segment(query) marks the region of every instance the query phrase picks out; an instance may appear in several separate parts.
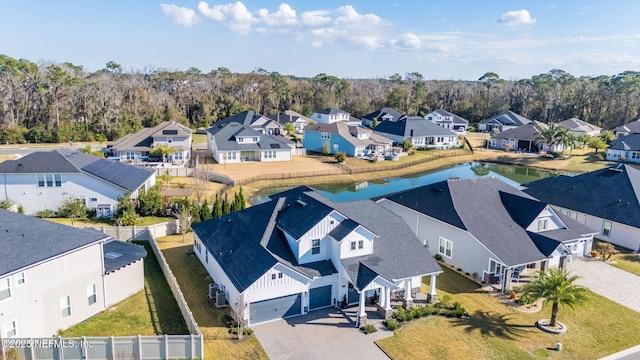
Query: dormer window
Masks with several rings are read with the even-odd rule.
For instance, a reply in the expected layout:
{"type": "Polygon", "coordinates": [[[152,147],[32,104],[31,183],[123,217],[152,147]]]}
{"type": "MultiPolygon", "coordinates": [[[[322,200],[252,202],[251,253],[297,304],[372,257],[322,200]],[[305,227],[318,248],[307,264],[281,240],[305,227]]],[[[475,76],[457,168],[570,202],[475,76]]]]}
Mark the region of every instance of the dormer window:
{"type": "Polygon", "coordinates": [[[538,222],[538,231],[545,230],[548,228],[548,219],[539,219],[538,222]]]}
{"type": "Polygon", "coordinates": [[[320,253],[320,239],[313,239],[312,242],[312,255],[315,255],[320,253]]]}

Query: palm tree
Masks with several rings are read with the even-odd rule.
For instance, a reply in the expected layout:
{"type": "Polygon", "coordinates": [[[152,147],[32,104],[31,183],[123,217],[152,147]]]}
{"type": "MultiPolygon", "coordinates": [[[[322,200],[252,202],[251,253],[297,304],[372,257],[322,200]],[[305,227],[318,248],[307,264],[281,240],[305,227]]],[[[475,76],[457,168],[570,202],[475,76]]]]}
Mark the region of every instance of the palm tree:
{"type": "Polygon", "coordinates": [[[155,147],[150,153],[154,155],[162,155],[163,161],[164,164],[166,161],[166,157],[176,152],[177,150],[173,147],[172,147],[167,144],[162,144],[160,145],[155,147]]]}
{"type": "Polygon", "coordinates": [[[575,134],[565,131],[562,135],[561,142],[565,150],[568,146],[570,149],[569,154],[571,157],[573,149],[578,145],[579,141],[575,134]]]}
{"type": "Polygon", "coordinates": [[[568,129],[555,123],[551,122],[547,124],[547,127],[541,127],[535,141],[539,144],[546,144],[550,152],[553,152],[558,145],[562,144],[562,140],[565,135],[568,129]]]}
{"type": "Polygon", "coordinates": [[[573,276],[569,277],[569,273],[561,269],[549,269],[551,270],[537,272],[533,281],[525,285],[523,290],[523,294],[532,296],[535,298],[544,298],[544,302],[552,302],[552,309],[550,322],[549,326],[552,327],[556,326],[556,318],[560,305],[574,308],[575,305],[583,303],[587,298],[587,289],[574,283],[578,276],[573,276]]]}

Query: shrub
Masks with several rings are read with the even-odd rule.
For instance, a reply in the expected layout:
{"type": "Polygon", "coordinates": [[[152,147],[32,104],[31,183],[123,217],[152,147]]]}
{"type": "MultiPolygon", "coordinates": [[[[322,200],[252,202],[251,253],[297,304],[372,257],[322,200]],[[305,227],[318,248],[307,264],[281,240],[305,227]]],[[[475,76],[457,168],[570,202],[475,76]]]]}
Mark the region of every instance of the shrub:
{"type": "Polygon", "coordinates": [[[596,250],[591,250],[589,254],[590,256],[594,258],[598,258],[600,255],[598,251],[596,250]]]}
{"type": "Polygon", "coordinates": [[[363,333],[368,334],[373,333],[377,331],[377,327],[376,329],[374,325],[369,324],[360,328],[363,333]]]}
{"type": "Polygon", "coordinates": [[[24,214],[24,207],[22,205],[18,205],[18,213],[23,214],[24,214]]]}
{"type": "Polygon", "coordinates": [[[448,307],[451,301],[451,297],[448,295],[444,295],[438,304],[439,306],[444,308],[448,307]]]}
{"type": "Polygon", "coordinates": [[[389,330],[393,331],[397,330],[400,326],[400,323],[396,320],[392,319],[388,319],[388,320],[383,321],[383,323],[389,330]]]}
{"type": "MultiPolygon", "coordinates": [[[[238,329],[237,325],[236,327],[233,327],[229,328],[228,332],[234,335],[237,335],[239,330],[238,329]]],[[[253,330],[250,328],[244,328],[243,331],[243,335],[251,335],[253,334],[253,330]]]]}
{"type": "Polygon", "coordinates": [[[419,316],[416,311],[416,308],[412,306],[408,308],[406,312],[406,320],[411,320],[417,318],[419,318],[419,316]]]}
{"type": "Polygon", "coordinates": [[[627,157],[625,156],[620,156],[618,160],[620,161],[618,162],[625,162],[627,161],[627,157]]]}
{"type": "Polygon", "coordinates": [[[604,160],[604,156],[600,153],[597,153],[593,155],[593,159],[596,161],[602,161],[604,160]]]}
{"type": "Polygon", "coordinates": [[[13,205],[11,201],[7,200],[4,200],[0,202],[0,209],[10,209],[12,206],[13,205]]]}
{"type": "Polygon", "coordinates": [[[434,254],[434,259],[438,261],[441,261],[442,260],[442,256],[440,254],[436,254],[435,256],[434,254]]]}
{"type": "Polygon", "coordinates": [[[401,307],[398,307],[394,315],[396,319],[400,322],[406,321],[407,319],[407,315],[405,310],[404,307],[400,306],[401,307]]]}
{"type": "Polygon", "coordinates": [[[536,300],[533,296],[529,295],[521,295],[515,302],[521,305],[527,305],[532,303],[536,301],[536,300]]]}
{"type": "Polygon", "coordinates": [[[335,160],[341,163],[345,161],[346,159],[346,154],[343,152],[337,152],[334,156],[335,160]]]}
{"type": "Polygon", "coordinates": [[[46,209],[44,210],[38,211],[34,213],[35,216],[41,218],[51,218],[56,217],[56,213],[54,210],[46,209]]]}

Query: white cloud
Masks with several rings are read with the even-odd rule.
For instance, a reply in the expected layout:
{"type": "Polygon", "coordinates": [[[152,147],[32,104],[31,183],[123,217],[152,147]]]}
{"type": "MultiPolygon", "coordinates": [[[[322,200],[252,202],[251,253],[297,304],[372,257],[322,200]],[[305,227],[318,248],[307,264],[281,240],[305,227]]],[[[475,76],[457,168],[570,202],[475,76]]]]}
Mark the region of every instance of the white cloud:
{"type": "Polygon", "coordinates": [[[263,8],[258,11],[258,17],[260,21],[267,25],[274,26],[292,26],[297,24],[296,11],[287,4],[282,2],[276,12],[271,13],[266,9],[263,8]]]}
{"type": "Polygon", "coordinates": [[[197,23],[198,23],[199,19],[194,10],[189,8],[181,7],[174,4],[160,4],[163,13],[169,17],[171,21],[179,25],[186,27],[191,27],[197,23]]]}
{"type": "Polygon", "coordinates": [[[413,33],[406,33],[400,35],[398,40],[392,41],[392,45],[400,48],[411,49],[416,49],[421,48],[422,42],[419,36],[413,33]]]}
{"type": "Polygon", "coordinates": [[[307,11],[302,13],[301,17],[303,25],[313,27],[322,26],[330,24],[332,20],[329,16],[330,12],[325,10],[316,10],[312,11],[307,11]]]}
{"type": "Polygon", "coordinates": [[[214,5],[211,9],[205,1],[200,1],[198,5],[198,10],[205,16],[211,19],[222,23],[230,30],[242,34],[250,33],[252,24],[255,21],[253,16],[242,2],[238,1],[232,4],[220,5],[214,5]]]}
{"type": "Polygon", "coordinates": [[[515,11],[510,11],[500,16],[496,21],[497,23],[512,27],[528,24],[534,24],[536,21],[536,19],[532,18],[530,14],[527,10],[517,10],[515,11]]]}

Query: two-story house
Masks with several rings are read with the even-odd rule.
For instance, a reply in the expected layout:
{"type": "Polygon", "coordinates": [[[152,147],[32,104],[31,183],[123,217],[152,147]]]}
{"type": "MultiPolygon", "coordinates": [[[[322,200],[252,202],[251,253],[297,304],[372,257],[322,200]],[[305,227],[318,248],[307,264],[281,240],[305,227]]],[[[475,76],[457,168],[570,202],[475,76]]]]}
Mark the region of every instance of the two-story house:
{"type": "Polygon", "coordinates": [[[269,118],[278,122],[283,128],[286,123],[292,123],[296,129],[295,132],[299,134],[302,134],[304,127],[313,122],[310,118],[303,115],[292,110],[285,110],[273,115],[270,115],[269,118]]]}
{"type": "Polygon", "coordinates": [[[404,120],[396,121],[384,121],[374,128],[375,133],[392,139],[395,144],[402,144],[404,140],[409,140],[415,148],[420,149],[434,148],[439,149],[447,149],[459,146],[458,135],[450,130],[437,125],[436,124],[421,117],[409,117],[404,120]]]}
{"type": "Polygon", "coordinates": [[[266,135],[279,135],[283,134],[282,125],[280,122],[275,119],[270,118],[252,110],[248,110],[217,121],[212,125],[216,126],[225,125],[232,123],[239,123],[250,129],[266,135]]]}
{"type": "Polygon", "coordinates": [[[487,119],[480,121],[477,126],[477,130],[480,131],[492,132],[493,129],[496,129],[501,132],[502,131],[508,130],[531,122],[532,121],[510,110],[506,110],[487,119]]]}
{"type": "Polygon", "coordinates": [[[270,201],[249,208],[193,225],[194,237],[194,252],[225,296],[230,306],[250,325],[303,314],[318,309],[337,305],[343,302],[359,305],[358,317],[360,326],[366,322],[365,302],[376,294],[379,298],[378,311],[385,316],[390,314],[392,294],[400,291],[405,302],[412,303],[414,292],[419,291],[423,276],[431,276],[429,295],[435,299],[436,276],[443,271],[400,218],[369,200],[339,203],[335,203],[306,187],[298,187],[269,197],[270,201]]]}
{"type": "Polygon", "coordinates": [[[511,282],[532,268],[562,267],[567,259],[588,255],[591,249],[594,231],[563,214],[557,212],[550,206],[496,178],[452,179],[396,193],[377,199],[377,203],[402,217],[432,255],[439,255],[447,262],[491,284],[496,284],[504,291],[510,290],[511,282]]]}
{"type": "Polygon", "coordinates": [[[303,147],[308,150],[318,152],[324,152],[328,146],[329,153],[334,154],[338,152],[343,152],[349,156],[354,157],[360,157],[369,156],[373,154],[379,154],[383,156],[390,153],[393,141],[386,137],[376,134],[369,129],[361,126],[351,126],[346,122],[336,122],[328,124],[320,123],[307,126],[304,130],[303,143],[303,147]]]}
{"type": "Polygon", "coordinates": [[[392,108],[384,107],[366,115],[362,119],[362,125],[373,128],[374,120],[379,124],[380,122],[385,121],[396,121],[405,120],[408,116],[392,108]]]}
{"type": "Polygon", "coordinates": [[[279,135],[270,135],[252,129],[247,126],[237,122],[220,123],[216,122],[213,126],[207,129],[207,146],[213,157],[220,164],[245,162],[246,161],[291,161],[295,150],[295,143],[279,135]]]}
{"type": "Polygon", "coordinates": [[[0,163],[0,200],[7,200],[16,205],[22,206],[26,215],[45,210],[56,210],[69,198],[84,200],[87,207],[96,210],[98,217],[109,218],[115,213],[120,197],[125,195],[135,199],[141,191],[146,191],[155,184],[156,178],[155,171],[120,162],[106,159],[68,149],[58,149],[46,152],[35,152],[16,160],[8,160],[0,163]]]}
{"type": "Polygon", "coordinates": [[[469,121],[457,115],[442,109],[438,109],[424,116],[425,119],[431,121],[437,125],[455,132],[462,134],[466,133],[467,129],[469,125],[469,121]]]}
{"type": "Polygon", "coordinates": [[[59,330],[65,329],[101,312],[110,306],[143,289],[144,285],[143,259],[146,255],[145,249],[139,246],[114,240],[108,236],[96,231],[71,227],[0,209],[0,297],[0,330],[2,339],[55,336],[59,330]]]}
{"type": "Polygon", "coordinates": [[[165,121],[151,128],[145,128],[135,133],[126,135],[116,141],[108,147],[108,153],[119,160],[130,163],[138,163],[147,159],[154,148],[161,146],[167,146],[173,149],[173,153],[169,154],[164,160],[177,165],[183,165],[187,163],[191,157],[192,134],[192,130],[185,126],[176,122],[165,121]]]}
{"type": "Polygon", "coordinates": [[[337,122],[347,122],[349,125],[354,126],[362,125],[362,121],[352,116],[349,112],[336,108],[331,107],[329,108],[323,109],[313,113],[310,117],[312,120],[318,123],[329,124],[337,122]]]}
{"type": "Polygon", "coordinates": [[[617,138],[618,137],[627,135],[635,133],[640,133],[640,119],[638,119],[633,121],[615,128],[612,131],[616,137],[617,138]]]}

